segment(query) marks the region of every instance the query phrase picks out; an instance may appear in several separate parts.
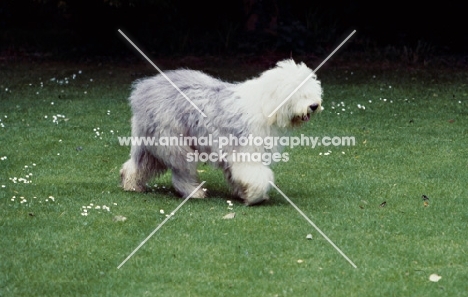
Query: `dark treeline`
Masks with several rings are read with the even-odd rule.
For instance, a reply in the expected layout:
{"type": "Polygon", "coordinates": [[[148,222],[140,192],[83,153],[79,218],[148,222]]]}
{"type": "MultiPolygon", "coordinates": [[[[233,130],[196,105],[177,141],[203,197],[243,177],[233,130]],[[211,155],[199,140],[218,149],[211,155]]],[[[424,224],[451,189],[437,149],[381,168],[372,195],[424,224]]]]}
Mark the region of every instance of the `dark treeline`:
{"type": "Polygon", "coordinates": [[[468,38],[462,27],[463,11],[461,4],[444,3],[444,7],[427,5],[409,7],[399,4],[377,3],[370,6],[361,1],[347,1],[336,4],[312,1],[260,0],[195,1],[143,0],[5,0],[0,2],[0,50],[5,51],[38,51],[59,53],[108,54],[118,54],[126,50],[127,45],[116,30],[121,29],[141,46],[154,54],[164,55],[195,54],[221,54],[278,52],[310,53],[321,54],[327,51],[353,29],[358,30],[354,50],[365,50],[369,47],[402,46],[414,49],[423,47],[435,53],[450,53],[463,54],[467,50],[468,38]]]}

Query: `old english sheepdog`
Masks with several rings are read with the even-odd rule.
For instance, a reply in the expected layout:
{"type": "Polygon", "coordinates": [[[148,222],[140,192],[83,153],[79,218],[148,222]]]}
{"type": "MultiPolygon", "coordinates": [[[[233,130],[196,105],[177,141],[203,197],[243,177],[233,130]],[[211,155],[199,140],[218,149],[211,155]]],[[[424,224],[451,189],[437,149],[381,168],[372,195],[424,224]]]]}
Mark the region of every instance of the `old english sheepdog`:
{"type": "Polygon", "coordinates": [[[234,195],[244,200],[246,205],[253,205],[269,199],[267,194],[274,179],[273,173],[263,158],[245,158],[246,155],[270,154],[279,154],[279,146],[268,147],[264,145],[257,145],[248,140],[285,135],[288,129],[308,121],[312,115],[322,110],[322,88],[313,71],[304,64],[289,59],[278,62],[275,67],[262,73],[258,77],[239,83],[229,83],[212,77],[199,71],[183,69],[166,72],[167,79],[162,75],[142,79],[135,82],[129,99],[133,115],[132,120],[132,138],[152,138],[155,142],[136,142],[132,144],[129,160],[124,163],[120,173],[123,190],[143,192],[149,179],[162,174],[169,168],[172,172],[172,182],[175,189],[182,197],[204,198],[206,194],[204,189],[195,190],[200,184],[197,175],[197,157],[204,153],[210,155],[208,162],[222,169],[234,195]],[[212,154],[218,154],[218,158],[212,158],[212,154]],[[237,158],[241,153],[244,158],[237,158]]]}

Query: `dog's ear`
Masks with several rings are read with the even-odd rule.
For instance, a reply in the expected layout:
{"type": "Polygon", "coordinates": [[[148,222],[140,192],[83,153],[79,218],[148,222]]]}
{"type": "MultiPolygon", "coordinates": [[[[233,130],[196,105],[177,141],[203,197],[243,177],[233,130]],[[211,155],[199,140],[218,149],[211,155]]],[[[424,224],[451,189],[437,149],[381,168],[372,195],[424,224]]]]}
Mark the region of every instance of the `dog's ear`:
{"type": "Polygon", "coordinates": [[[268,126],[272,126],[277,120],[277,112],[275,113],[269,117],[267,119],[267,124],[268,126]]]}

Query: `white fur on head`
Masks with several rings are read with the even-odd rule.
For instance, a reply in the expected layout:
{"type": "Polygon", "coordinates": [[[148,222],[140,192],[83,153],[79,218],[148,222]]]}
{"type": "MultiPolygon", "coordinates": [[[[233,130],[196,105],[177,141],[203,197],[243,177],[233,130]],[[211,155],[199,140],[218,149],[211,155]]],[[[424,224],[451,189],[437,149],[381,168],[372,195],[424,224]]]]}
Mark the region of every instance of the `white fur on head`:
{"type": "Polygon", "coordinates": [[[267,117],[287,98],[291,96],[278,111],[268,119],[269,124],[275,124],[280,127],[286,127],[291,126],[293,120],[296,118],[307,120],[314,111],[309,106],[317,105],[316,113],[321,110],[322,96],[322,90],[320,82],[316,78],[315,73],[303,63],[297,64],[291,59],[278,62],[275,67],[263,73],[257,80],[262,86],[263,95],[268,98],[263,98],[263,114],[267,117]],[[295,91],[305,80],[307,80],[299,89],[295,91]]]}

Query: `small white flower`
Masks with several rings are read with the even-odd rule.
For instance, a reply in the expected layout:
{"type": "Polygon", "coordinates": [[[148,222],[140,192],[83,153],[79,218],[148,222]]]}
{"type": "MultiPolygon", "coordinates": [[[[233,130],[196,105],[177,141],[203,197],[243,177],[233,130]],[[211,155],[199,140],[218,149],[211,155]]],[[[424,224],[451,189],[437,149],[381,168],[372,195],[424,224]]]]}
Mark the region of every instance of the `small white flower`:
{"type": "Polygon", "coordinates": [[[438,282],[442,277],[437,274],[431,274],[429,278],[430,281],[433,282],[438,282]]]}
{"type": "Polygon", "coordinates": [[[164,214],[164,210],[162,209],[160,209],[160,213],[163,214],[164,214]]]}
{"type": "Polygon", "coordinates": [[[123,216],[119,215],[116,216],[112,219],[117,222],[123,222],[127,220],[127,218],[123,216]]]}

